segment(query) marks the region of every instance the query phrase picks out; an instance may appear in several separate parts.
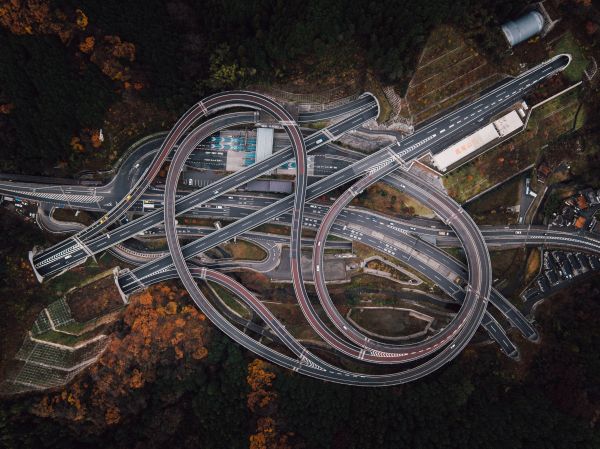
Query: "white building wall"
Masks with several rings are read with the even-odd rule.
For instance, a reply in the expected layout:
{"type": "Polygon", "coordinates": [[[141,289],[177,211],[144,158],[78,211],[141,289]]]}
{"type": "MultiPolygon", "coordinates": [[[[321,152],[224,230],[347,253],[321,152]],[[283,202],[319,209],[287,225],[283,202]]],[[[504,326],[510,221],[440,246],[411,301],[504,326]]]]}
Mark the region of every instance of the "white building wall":
{"type": "Polygon", "coordinates": [[[256,163],[257,163],[271,156],[273,152],[274,132],[274,128],[258,128],[257,132],[256,153],[256,163]]]}

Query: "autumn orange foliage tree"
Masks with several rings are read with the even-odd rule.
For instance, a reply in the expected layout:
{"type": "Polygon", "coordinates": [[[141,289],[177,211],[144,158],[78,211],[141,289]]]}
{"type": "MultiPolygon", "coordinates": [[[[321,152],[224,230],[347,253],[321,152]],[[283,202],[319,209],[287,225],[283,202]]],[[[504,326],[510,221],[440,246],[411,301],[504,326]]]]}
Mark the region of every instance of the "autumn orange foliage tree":
{"type": "MultiPolygon", "coordinates": [[[[50,8],[50,3],[46,0],[11,0],[3,2],[0,8],[0,24],[16,35],[51,34],[58,35],[63,43],[68,42],[72,35],[75,24],[71,22],[65,13],[58,9],[54,10],[50,8]]],[[[87,18],[83,12],[78,10],[84,18],[87,26],[87,18]]],[[[79,23],[79,14],[75,22],[79,23]]]]}
{"type": "Polygon", "coordinates": [[[92,36],[87,36],[79,45],[79,50],[84,53],[88,54],[89,53],[93,50],[95,43],[95,38],[92,36]]]}
{"type": "Polygon", "coordinates": [[[159,367],[167,365],[177,366],[176,375],[183,377],[192,373],[196,363],[207,356],[206,342],[208,331],[204,316],[194,307],[184,302],[185,291],[163,284],[152,287],[148,290],[133,297],[123,316],[120,327],[112,336],[109,345],[96,364],[89,369],[87,377],[66,387],[61,393],[47,395],[34,407],[33,412],[41,416],[58,416],[72,420],[89,420],[101,426],[118,424],[125,415],[139,413],[144,407],[144,401],[127,401],[134,391],[144,388],[146,384],[155,382],[159,367]]]}
{"type": "MultiPolygon", "coordinates": [[[[79,35],[88,28],[89,19],[83,10],[77,8],[70,18],[63,10],[51,8],[49,0],[11,0],[4,3],[0,8],[0,24],[14,34],[18,35],[49,34],[58,35],[62,42],[66,44],[75,36],[79,35]]],[[[78,46],[79,50],[84,54],[90,54],[90,61],[98,66],[105,75],[116,81],[129,81],[132,77],[130,67],[125,64],[135,61],[135,44],[124,41],[118,36],[111,35],[94,37],[90,35],[82,39],[78,46]]],[[[134,84],[136,91],[142,88],[143,84],[138,81],[134,84]]]]}
{"type": "Polygon", "coordinates": [[[6,103],[4,104],[0,104],[0,113],[5,114],[10,114],[10,112],[14,109],[15,105],[11,103],[6,103]]]}
{"type": "MultiPolygon", "coordinates": [[[[250,392],[248,393],[247,402],[248,407],[252,412],[264,415],[274,415],[276,407],[274,403],[277,398],[276,392],[272,390],[272,383],[276,376],[271,370],[269,364],[260,359],[255,359],[248,366],[247,382],[250,387],[250,392]]],[[[275,419],[271,416],[261,416],[257,421],[256,432],[249,437],[250,449],[285,449],[289,448],[288,441],[289,434],[280,435],[277,431],[277,427],[275,419]]]]}
{"type": "Polygon", "coordinates": [[[269,417],[258,418],[257,425],[257,432],[249,437],[249,443],[250,441],[249,449],[288,449],[292,447],[288,443],[288,435],[281,435],[277,433],[277,426],[275,420],[269,417]]]}
{"type": "Polygon", "coordinates": [[[277,397],[275,393],[267,388],[271,387],[275,376],[274,372],[269,371],[267,363],[260,359],[256,359],[248,365],[248,369],[247,382],[251,389],[250,393],[248,395],[248,406],[251,411],[255,412],[257,409],[266,407],[271,401],[277,397]]]}

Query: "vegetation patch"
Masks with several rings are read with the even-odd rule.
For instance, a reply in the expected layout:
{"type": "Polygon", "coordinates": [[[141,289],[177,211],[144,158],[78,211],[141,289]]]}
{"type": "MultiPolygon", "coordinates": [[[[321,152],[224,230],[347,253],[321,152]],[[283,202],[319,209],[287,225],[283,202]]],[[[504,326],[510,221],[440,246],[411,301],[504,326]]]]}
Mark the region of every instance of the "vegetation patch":
{"type": "Polygon", "coordinates": [[[400,217],[413,216],[418,216],[431,218],[435,217],[434,212],[416,200],[400,191],[382,182],[378,182],[368,188],[361,194],[354,199],[351,204],[362,207],[382,213],[400,217]]]}
{"type": "Polygon", "coordinates": [[[509,211],[507,207],[518,205],[520,201],[520,186],[523,182],[522,176],[518,176],[469,203],[465,208],[478,224],[505,224],[516,223],[518,217],[517,213],[509,211]]]}
{"type": "Polygon", "coordinates": [[[382,88],[380,82],[372,75],[374,74],[368,73],[366,79],[366,81],[364,89],[372,94],[376,97],[379,104],[379,115],[377,119],[377,123],[384,123],[390,119],[393,109],[386,96],[382,88]]]}
{"type": "Polygon", "coordinates": [[[462,33],[455,28],[447,25],[440,25],[430,36],[423,50],[423,54],[408,88],[406,96],[409,105],[409,109],[415,123],[420,123],[499,81],[501,77],[471,41],[467,40],[462,33]]]}
{"type": "Polygon", "coordinates": [[[401,310],[393,308],[352,308],[350,318],[361,327],[373,333],[388,337],[410,336],[425,329],[427,322],[418,318],[408,310],[401,310]]]}
{"type": "Polygon", "coordinates": [[[370,260],[366,265],[366,267],[375,270],[387,273],[394,279],[403,282],[408,282],[413,280],[413,278],[402,272],[385,263],[384,263],[379,260],[370,260]]]}
{"type": "Polygon", "coordinates": [[[80,223],[87,226],[91,225],[95,220],[93,216],[89,213],[85,211],[76,211],[69,209],[58,208],[54,210],[52,217],[58,221],[69,222],[73,222],[80,223]]]}
{"type": "Polygon", "coordinates": [[[221,300],[231,309],[244,318],[249,319],[251,318],[251,314],[247,306],[243,305],[240,300],[227,289],[213,282],[210,282],[211,287],[213,288],[221,300]]]}
{"type": "Polygon", "coordinates": [[[573,130],[575,115],[579,106],[579,89],[574,89],[558,97],[533,110],[527,127],[524,131],[478,157],[447,174],[442,178],[447,191],[453,198],[462,203],[483,191],[505,180],[536,162],[544,146],[555,140],[560,136],[573,130]]]}
{"type": "Polygon", "coordinates": [[[574,83],[582,80],[584,72],[588,63],[587,59],[585,58],[581,44],[577,40],[570,31],[567,31],[561,39],[557,41],[554,47],[554,52],[558,54],[565,53],[570,54],[573,58],[570,64],[564,71],[564,75],[570,82],[574,83]]]}
{"type": "Polygon", "coordinates": [[[226,250],[231,254],[234,260],[243,260],[262,261],[267,257],[267,253],[260,247],[255,244],[246,241],[241,239],[237,239],[236,243],[230,242],[223,245],[226,250]]]}
{"type": "Polygon", "coordinates": [[[527,285],[532,280],[536,277],[539,272],[541,264],[541,250],[537,248],[533,248],[529,253],[526,263],[524,284],[527,285]]]}

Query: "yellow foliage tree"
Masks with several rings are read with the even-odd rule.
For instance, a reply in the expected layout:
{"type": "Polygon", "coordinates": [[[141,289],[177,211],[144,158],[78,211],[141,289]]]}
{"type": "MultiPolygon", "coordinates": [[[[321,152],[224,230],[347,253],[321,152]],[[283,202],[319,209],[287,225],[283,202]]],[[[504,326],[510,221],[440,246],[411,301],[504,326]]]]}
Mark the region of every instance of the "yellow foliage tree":
{"type": "Polygon", "coordinates": [[[99,148],[102,144],[102,142],[100,138],[100,131],[98,130],[96,130],[92,132],[90,139],[91,144],[93,148],[99,148]]]}
{"type": "Polygon", "coordinates": [[[84,149],[83,145],[82,145],[79,137],[75,136],[71,138],[70,144],[71,148],[75,151],[79,152],[83,152],[85,150],[84,149]]]}
{"type": "Polygon", "coordinates": [[[88,23],[88,19],[84,12],[80,9],[76,9],[76,23],[79,28],[83,30],[87,27],[88,23]]]}

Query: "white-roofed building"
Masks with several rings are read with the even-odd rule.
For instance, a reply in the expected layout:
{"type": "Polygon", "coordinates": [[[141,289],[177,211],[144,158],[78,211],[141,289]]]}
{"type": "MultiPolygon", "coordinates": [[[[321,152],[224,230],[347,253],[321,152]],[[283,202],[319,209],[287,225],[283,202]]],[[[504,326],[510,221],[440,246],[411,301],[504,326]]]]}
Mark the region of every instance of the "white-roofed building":
{"type": "Polygon", "coordinates": [[[444,172],[452,165],[473,153],[483,146],[495,140],[500,136],[493,124],[490,124],[438,153],[433,156],[433,163],[440,171],[444,172]]]}
{"type": "Polygon", "coordinates": [[[494,122],[489,124],[440,152],[431,156],[435,167],[441,172],[445,172],[460,161],[466,159],[470,156],[474,156],[478,154],[479,150],[493,143],[515,132],[523,127],[523,122],[517,111],[514,110],[494,122]]]}
{"type": "Polygon", "coordinates": [[[274,128],[264,128],[262,127],[257,129],[256,150],[256,157],[255,162],[257,163],[269,157],[273,154],[274,134],[274,128]]]}
{"type": "Polygon", "coordinates": [[[501,137],[508,135],[519,129],[524,125],[517,111],[513,110],[513,111],[497,120],[493,123],[501,137]]]}

